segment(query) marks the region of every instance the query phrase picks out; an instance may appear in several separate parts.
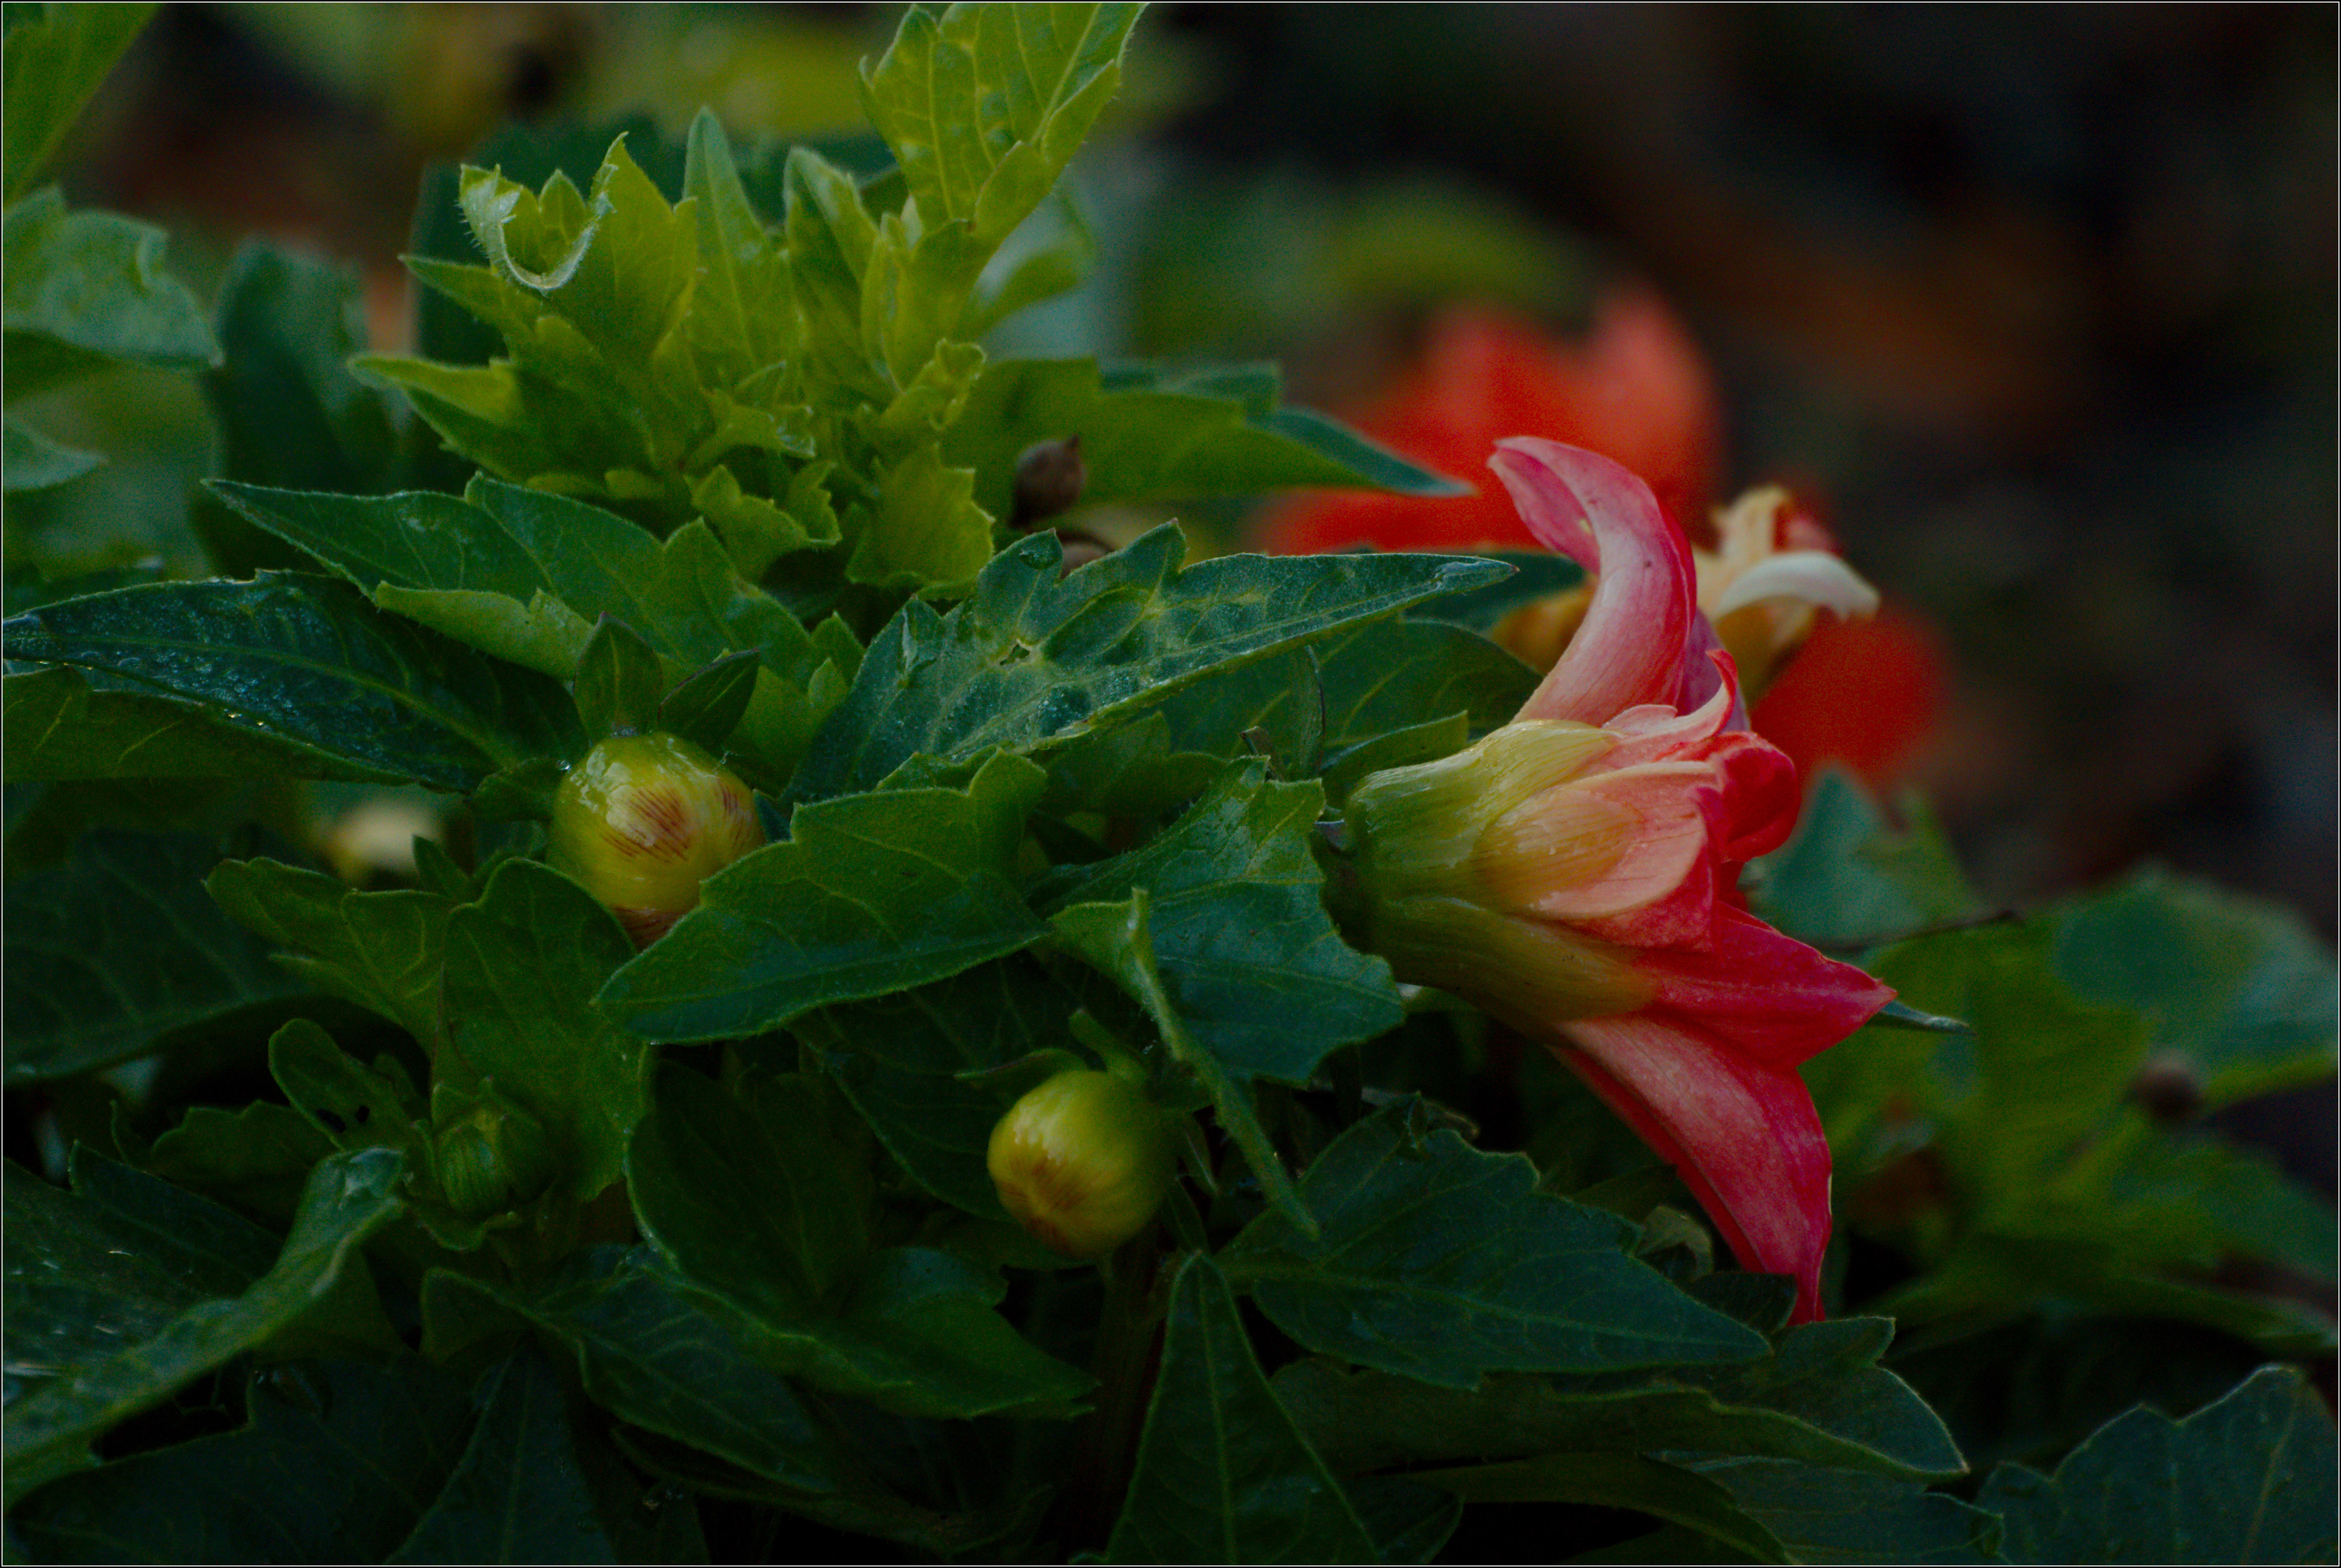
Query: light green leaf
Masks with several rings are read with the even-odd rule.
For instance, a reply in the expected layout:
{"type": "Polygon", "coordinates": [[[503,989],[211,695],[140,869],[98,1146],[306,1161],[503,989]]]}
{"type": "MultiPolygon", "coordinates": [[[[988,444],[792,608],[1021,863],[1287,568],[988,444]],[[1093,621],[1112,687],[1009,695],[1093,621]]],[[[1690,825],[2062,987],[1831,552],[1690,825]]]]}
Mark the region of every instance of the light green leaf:
{"type": "Polygon", "coordinates": [[[536,862],[514,858],[497,868],[479,902],[456,908],[447,927],[443,999],[450,1050],[438,1064],[444,1080],[469,1090],[493,1087],[544,1125],[563,1192],[583,1202],[621,1177],[626,1142],[644,1107],[643,1046],[593,1009],[592,997],[634,950],[614,917],[570,879],[536,862]]]}
{"type": "Polygon", "coordinates": [[[1380,1560],[1373,1543],[1342,1489],[1279,1403],[1247,1340],[1232,1294],[1207,1255],[1189,1257],[1173,1284],[1160,1367],[1125,1503],[1105,1553],[1109,1562],[1199,1563],[1366,1563],[1380,1560]]]}
{"type": "Polygon", "coordinates": [[[1037,767],[1006,755],[987,763],[963,789],[922,787],[848,797],[799,808],[791,823],[791,839],[745,856],[703,883],[700,907],[610,980],[597,1004],[611,1017],[647,1038],[675,1041],[756,1034],[820,1007],[879,996],[937,980],[1029,946],[1048,932],[1007,880],[1022,825],[1044,781],[1037,767]]]}
{"type": "Polygon", "coordinates": [[[5,194],[14,203],[48,163],[94,93],[155,8],[151,3],[22,5],[28,17],[10,16],[5,43],[5,194]]]}
{"type": "Polygon", "coordinates": [[[545,677],[486,659],[463,646],[381,614],[342,583],[294,574],[266,574],[254,582],[162,583],[66,601],[13,619],[5,627],[11,658],[119,673],[184,700],[206,703],[232,728],[290,739],[401,779],[447,789],[469,789],[492,771],[534,755],[570,755],[579,749],[575,712],[567,692],[545,677]]]}
{"type": "Polygon", "coordinates": [[[529,1344],[493,1372],[477,1397],[483,1406],[471,1440],[440,1493],[405,1541],[385,1561],[395,1563],[601,1563],[616,1561],[608,1533],[597,1519],[593,1496],[579,1464],[560,1380],[543,1353],[529,1344]]]}
{"type": "Polygon", "coordinates": [[[976,474],[963,467],[944,468],[937,446],[930,442],[889,466],[880,477],[876,507],[848,529],[855,542],[846,569],[851,581],[874,586],[917,590],[961,590],[991,560],[992,518],[971,501],[976,474]]]}
{"type": "Polygon", "coordinates": [[[1536,1192],[1537,1172],[1524,1156],[1479,1154],[1450,1131],[1411,1136],[1407,1107],[1393,1107],[1348,1130],[1320,1155],[1300,1181],[1300,1196],[1320,1230],[1307,1238],[1272,1212],[1260,1216],[1221,1254],[1221,1267],[1287,1335],[1311,1350],[1449,1387],[1470,1389],[1489,1371],[1587,1371],[1689,1363],[1744,1361],[1765,1354],[1764,1337],[1696,1302],[1629,1254],[1634,1228],[1613,1216],[1536,1192]]]}
{"type": "Polygon", "coordinates": [[[63,445],[10,417],[5,424],[5,485],[7,492],[37,491],[63,484],[100,465],[105,460],[101,454],[63,445]]]}
{"type": "Polygon", "coordinates": [[[348,1360],[282,1365],[253,1376],[244,1397],[251,1419],[239,1430],[131,1456],[49,1485],[11,1514],[11,1522],[44,1563],[379,1561],[412,1532],[420,1508],[441,1489],[460,1456],[474,1416],[461,1381],[420,1356],[406,1356],[385,1367],[348,1360]]]}
{"type": "Polygon", "coordinates": [[[1031,443],[1079,435],[1087,477],[1083,502],[1172,501],[1310,486],[1368,487],[1427,497],[1469,493],[1467,486],[1418,466],[1313,412],[1275,407],[1276,385],[1271,379],[1265,398],[1230,395],[1211,378],[1175,376],[1151,366],[1119,367],[1108,373],[1091,359],[1001,361],[987,366],[976,382],[964,411],[944,438],[944,461],[976,470],[981,479],[975,500],[995,516],[1008,514],[1016,456],[1031,443]]]}
{"type": "Polygon", "coordinates": [[[11,1086],[87,1071],[169,1046],[172,1035],[193,1030],[247,1007],[297,995],[306,988],[269,964],[264,947],[232,924],[202,893],[199,880],[219,859],[216,839],[205,833],[154,835],[102,829],[82,838],[67,863],[21,876],[6,887],[6,1077],[11,1086]]]}
{"type": "Polygon", "coordinates": [[[2335,1555],[2336,1454],[2332,1419],[2296,1368],[2266,1366],[2220,1401],[2178,1422],[2142,1405],[2101,1428],[2060,1464],[2052,1478],[2017,1463],[1995,1468],[1977,1498],[1978,1505],[2002,1515],[2008,1560],[2027,1563],[2288,1563],[2325,1562],[2335,1555]]]}
{"type": "Polygon", "coordinates": [[[1507,570],[1492,562],[1432,556],[1219,558],[1180,571],[1185,543],[1170,524],[1059,581],[1059,547],[1051,535],[1031,538],[1005,550],[982,570],[973,597],[943,617],[914,600],[877,635],[852,690],[827,720],[790,792],[805,800],[872,786],[919,752],[946,762],[970,759],[995,746],[1037,753],[1161,702],[1193,680],[1491,578],[1507,570]]]}
{"type": "MultiPolygon", "coordinates": [[[[393,1192],[403,1163],[392,1150],[373,1150],[325,1159],[313,1173],[289,1236],[272,1268],[237,1295],[205,1284],[206,1298],[186,1307],[152,1334],[105,1357],[74,1368],[8,1404],[5,1427],[9,1500],[56,1477],[89,1465],[88,1444],[117,1424],[194,1378],[261,1345],[326,1295],[365,1238],[401,1211],[393,1192]]],[[[12,1226],[12,1251],[24,1245],[25,1234],[12,1226]]]]}
{"type": "Polygon", "coordinates": [[[52,186],[11,205],[5,215],[6,394],[11,402],[121,362],[187,371],[217,362],[221,352],[196,300],[182,284],[161,270],[165,234],[157,228],[108,213],[66,213],[60,194],[52,186]]]}

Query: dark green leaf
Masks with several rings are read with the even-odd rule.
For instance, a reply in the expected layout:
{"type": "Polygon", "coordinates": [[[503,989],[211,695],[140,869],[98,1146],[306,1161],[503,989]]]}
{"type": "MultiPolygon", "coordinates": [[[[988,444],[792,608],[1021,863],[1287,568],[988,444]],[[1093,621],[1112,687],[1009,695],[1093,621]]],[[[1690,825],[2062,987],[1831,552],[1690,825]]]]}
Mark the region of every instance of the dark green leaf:
{"type": "Polygon", "coordinates": [[[1698,1304],[1627,1253],[1633,1228],[1612,1216],[1535,1192],[1537,1172],[1524,1156],[1479,1154],[1449,1130],[1415,1139],[1406,1107],[1392,1107],[1342,1134],[1301,1178],[1301,1199],[1319,1224],[1319,1236],[1307,1239],[1274,1213],[1259,1217],[1222,1255],[1222,1266],[1279,1326],[1307,1348],[1428,1382],[1469,1389],[1489,1371],[1579,1371],[1747,1359],[1764,1354],[1763,1336],[1698,1304]]]}
{"type": "Polygon", "coordinates": [[[605,1012],[645,1037],[670,1041],[757,1034],[816,1007],[883,995],[944,978],[1028,946],[1048,932],[1006,879],[1023,822],[1044,781],[1038,768],[1003,755],[987,762],[964,789],[903,789],[801,806],[791,822],[792,839],[745,856],[702,884],[701,907],[613,978],[599,1000],[605,1012]]]}
{"type": "Polygon", "coordinates": [[[1468,488],[1408,461],[1320,416],[1297,409],[1274,409],[1274,382],[1265,401],[1224,395],[1209,379],[1172,377],[1151,366],[1119,367],[1108,376],[1092,359],[999,361],[978,376],[963,413],[944,436],[944,461],[977,471],[976,501],[995,516],[1008,516],[1017,455],[1032,443],[1080,436],[1087,477],[1083,503],[1175,501],[1308,486],[1371,487],[1415,495],[1445,496],[1468,493],[1468,488]]]}
{"type": "Polygon", "coordinates": [[[362,288],[355,275],[251,240],[238,251],[221,283],[215,320],[225,359],[203,379],[205,393],[220,432],[222,471],[231,480],[299,491],[376,493],[394,479],[400,452],[384,394],[360,382],[347,369],[348,358],[366,345],[362,288]]]}
{"type": "Polygon", "coordinates": [[[99,465],[104,460],[101,454],[63,445],[9,417],[5,424],[5,465],[0,465],[0,474],[9,493],[51,488],[66,482],[99,465]]]}
{"type": "Polygon", "coordinates": [[[2194,1075],[2207,1107],[2332,1077],[2336,1053],[2336,982],[2332,952],[2296,915],[2151,870],[2114,889],[2083,900],[2067,914],[2057,931],[2055,954],[2057,973],[2083,1001],[2136,1008],[2149,1018],[2151,1047],[2176,1054],[2194,1075]]]}
{"type": "Polygon", "coordinates": [[[993,747],[1039,751],[1161,702],[1196,679],[1400,610],[1425,598],[1483,581],[1503,570],[1492,563],[1430,556],[1269,558],[1228,556],[1179,571],[1185,547],[1176,527],[1167,526],[1059,581],[1059,549],[1052,536],[1036,536],[1005,551],[983,570],[972,599],[941,617],[914,600],[877,637],[851,691],[825,724],[790,792],[803,800],[873,786],[918,753],[946,762],[969,759],[993,747]]]}
{"type": "Polygon", "coordinates": [[[177,1124],[156,1138],[144,1161],[148,1169],[166,1181],[194,1188],[270,1224],[288,1225],[311,1168],[335,1146],[312,1123],[290,1107],[265,1100],[253,1102],[234,1114],[212,1107],[194,1106],[177,1124]]]}
{"type": "Polygon", "coordinates": [[[478,1396],[484,1406],[468,1444],[429,1510],[387,1561],[399,1563],[603,1563],[615,1561],[608,1534],[595,1515],[593,1498],[581,1470],[559,1380],[545,1355],[533,1345],[527,1345],[493,1373],[478,1396]]]}
{"type": "Polygon", "coordinates": [[[438,1065],[443,1080],[475,1091],[488,1085],[540,1120],[550,1138],[563,1192],[587,1200],[621,1177],[626,1140],[643,1111],[643,1045],[608,1022],[592,1005],[592,997],[633,950],[617,919],[569,878],[536,862],[513,858],[496,868],[480,901],[454,910],[447,929],[443,998],[449,1049],[438,1065]]]}
{"type": "Polygon", "coordinates": [[[166,1046],[172,1033],[194,1029],[250,1005],[299,994],[304,987],[269,963],[264,946],[242,931],[203,895],[201,878],[218,860],[217,840],[204,833],[149,835],[103,829],[84,836],[67,863],[19,877],[6,887],[6,1078],[13,1084],[80,1073],[166,1046]]]}
{"type": "Polygon", "coordinates": [[[5,41],[5,98],[7,105],[5,148],[5,194],[11,203],[23,194],[55,153],[90,97],[156,7],[150,4],[25,5],[29,18],[11,17],[5,41]]]}
{"type": "Polygon", "coordinates": [[[1560,1503],[1633,1509],[1697,1531],[1759,1563],[1785,1563],[1808,1560],[1790,1556],[1768,1529],[1741,1510],[1728,1489],[1689,1471],[1639,1455],[1609,1453],[1554,1453],[1531,1459],[1465,1469],[1419,1473],[1417,1480],[1449,1490],[1467,1503],[1560,1503]]]}
{"type": "Polygon", "coordinates": [[[830,1071],[888,1150],[927,1190],[980,1217],[1005,1218],[985,1162],[991,1129],[1016,1097],[1006,1086],[976,1076],[1067,1041],[1076,998],[1028,960],[1011,958],[977,967],[950,979],[801,1017],[792,1030],[824,1052],[830,1071]]]}
{"type": "Polygon", "coordinates": [[[1478,589],[1430,600],[1411,612],[1414,618],[1451,622],[1481,632],[1489,632],[1516,610],[1583,585],[1585,570],[1568,557],[1550,552],[1488,550],[1483,554],[1514,568],[1514,575],[1478,589]]]}
{"type": "Polygon", "coordinates": [[[660,702],[653,725],[658,729],[682,736],[712,753],[719,753],[746,711],[755,689],[758,655],[751,650],[742,650],[715,660],[674,687],[660,702]]]}
{"type": "Polygon", "coordinates": [[[1792,1329],[1769,1357],[1729,1365],[1683,1365],[1654,1372],[1568,1377],[1491,1379],[1478,1394],[1437,1388],[1382,1373],[1348,1373],[1322,1361],[1301,1361],[1277,1374],[1279,1394],[1332,1466],[1342,1472],[1507,1458],[1542,1453],[1703,1451],[1777,1457],[1914,1480],[1956,1475],[1965,1468],[1942,1424],[1906,1384],[1874,1363],[1890,1331],[1880,1319],[1846,1319],[1792,1329]]]}
{"type": "Polygon", "coordinates": [[[1121,856],[1062,873],[1034,895],[1057,909],[1118,902],[1144,888],[1153,955],[1171,1002],[1195,1037],[1240,1079],[1257,1076],[1303,1084],[1327,1052],[1397,1027],[1404,1010],[1386,964],[1343,943],[1321,901],[1323,875],[1310,848],[1323,795],[1314,783],[1277,783],[1267,779],[1265,764],[1256,759],[1230,766],[1185,815],[1151,842],[1121,856]]]}
{"type": "Polygon", "coordinates": [[[575,694],[582,725],[590,738],[645,732],[656,724],[660,701],[668,684],[657,653],[631,629],[606,615],[597,624],[581,653],[576,671],[575,694]]]}
{"type": "Polygon", "coordinates": [[[1879,809],[1845,772],[1830,768],[1813,785],[1794,839],[1751,867],[1751,906],[1780,930],[1824,948],[1852,948],[1902,938],[1932,925],[1970,916],[1977,905],[1940,829],[1913,801],[1914,823],[1908,833],[1890,832],[1879,809]]]}
{"type": "Polygon", "coordinates": [[[2335,1555],[2336,1455],[2332,1419],[2296,1369],[2268,1365],[2218,1402],[2179,1422],[2141,1405],[2098,1430],[2048,1476],[2017,1464],[2004,1464],[1992,1472],[1977,1501],[2004,1518],[2008,1559],[2025,1563],[2320,1563],[2335,1555]]]}
{"type": "Polygon", "coordinates": [[[43,1563],[198,1562],[310,1563],[379,1561],[403,1540],[457,1462],[474,1416],[461,1382],[418,1356],[384,1367],[347,1361],[293,1362],[254,1376],[247,1397],[251,1421],[239,1431],[137,1455],[58,1482],[39,1494],[10,1517],[43,1563]]]}
{"type": "Polygon", "coordinates": [[[628,1160],[630,1189],[643,1229],[677,1272],[676,1281],[696,1302],[716,1312],[747,1352],[774,1370],[912,1415],[966,1416],[1002,1411],[1063,1414],[1089,1381],[1033,1347],[992,1310],[1005,1290],[998,1279],[950,1255],[917,1247],[871,1248],[868,1207],[872,1200],[866,1136],[844,1107],[831,1106],[819,1080],[782,1077],[732,1094],[672,1065],[662,1071],[652,1111],[638,1129],[628,1160]],[[743,1207],[741,1193],[759,1195],[743,1207]]]}
{"type": "Polygon", "coordinates": [[[272,1268],[233,1297],[206,1281],[208,1298],[188,1305],[151,1335],[75,1367],[10,1404],[6,1414],[7,1488],[11,1500],[50,1479],[89,1465],[88,1444],[115,1424],[192,1379],[264,1343],[324,1296],[365,1238],[401,1211],[393,1190],[403,1169],[401,1156],[389,1150],[369,1150],[321,1161],[311,1176],[290,1235],[272,1268]]]}
{"type": "Polygon", "coordinates": [[[483,1291],[559,1336],[578,1356],[586,1390],[596,1403],[620,1418],[729,1461],[777,1485],[812,1494],[831,1494],[841,1487],[842,1455],[832,1435],[790,1384],[745,1355],[721,1324],[669,1288],[649,1260],[628,1254],[605,1275],[564,1284],[539,1296],[525,1299],[451,1275],[466,1290],[483,1291]]]}
{"type": "Polygon", "coordinates": [[[220,352],[198,303],[181,283],[163,272],[164,231],[114,213],[66,211],[58,191],[52,186],[11,204],[5,213],[5,353],[10,402],[121,362],[185,371],[218,362],[220,352]]]}
{"type": "Polygon", "coordinates": [[[1740,1510],[1779,1539],[1794,1562],[1808,1563],[1999,1563],[2000,1524],[1993,1515],[1952,1497],[1872,1474],[1818,1468],[1772,1458],[1734,1458],[1698,1462],[1697,1471],[1727,1489],[1740,1510]]]}
{"type": "Polygon", "coordinates": [[[1172,1563],[1358,1563],[1378,1561],[1370,1538],[1338,1483],[1283,1410],[1255,1360],[1227,1284],[1206,1255],[1187,1260],[1173,1285],[1161,1365],[1125,1504],[1106,1552],[1107,1561],[1172,1563]]]}
{"type": "Polygon", "coordinates": [[[453,900],[442,894],[414,888],[362,892],[333,878],[270,860],[221,861],[204,885],[218,906],[270,945],[285,950],[276,960],[315,987],[364,1007],[404,1028],[419,1041],[434,1044],[440,1039],[438,988],[453,900]]]}
{"type": "Polygon", "coordinates": [[[8,621],[5,627],[11,658],[117,672],[176,697],[213,705],[221,720],[238,729],[286,738],[399,779],[458,789],[532,754],[568,755],[579,749],[576,719],[568,693],[543,676],[489,660],[451,640],[383,615],[342,583],[293,574],[269,574],[254,582],[164,583],[51,605],[8,621]]]}
{"type": "Polygon", "coordinates": [[[136,690],[122,678],[100,674],[96,689],[80,671],[59,668],[5,676],[5,767],[10,781],[130,778],[214,779],[302,778],[396,782],[400,775],[333,754],[293,739],[232,725],[214,708],[136,690]]]}

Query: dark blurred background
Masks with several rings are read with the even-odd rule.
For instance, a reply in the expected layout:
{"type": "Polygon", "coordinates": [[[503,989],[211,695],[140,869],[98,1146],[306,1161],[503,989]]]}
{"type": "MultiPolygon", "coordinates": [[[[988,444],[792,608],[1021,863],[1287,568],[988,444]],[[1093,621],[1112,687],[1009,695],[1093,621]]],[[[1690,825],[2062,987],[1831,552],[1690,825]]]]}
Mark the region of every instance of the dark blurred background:
{"type": "MultiPolygon", "coordinates": [[[[2336,13],[2330,6],[1778,7],[1162,5],[1141,26],[1123,100],[1075,173],[1101,257],[1092,284],[994,343],[999,351],[1280,358],[1292,400],[1342,412],[1364,407],[1421,352],[1442,307],[1478,300],[1567,342],[1620,283],[1649,286],[1681,328],[1716,396],[1720,496],[1766,479],[1791,481],[1948,667],[1948,694],[1879,782],[1929,793],[1988,897],[2017,903],[2062,892],[2148,858],[2287,903],[2330,938],[2335,928],[2336,13]]],[[[424,166],[459,156],[506,116],[592,118],[646,108],[672,131],[707,102],[743,137],[861,126],[851,66],[884,45],[893,7],[294,5],[166,6],[102,93],[62,166],[70,197],[169,225],[174,269],[204,293],[239,238],[254,232],[344,259],[366,277],[370,335],[388,346],[410,330],[412,300],[396,263],[424,166]]],[[[113,452],[147,452],[68,488],[91,563],[154,553],[195,568],[184,491],[207,460],[200,402],[183,382],[134,377],[48,427],[113,452]]],[[[1195,518],[1223,546],[1244,535],[1238,512],[1206,507],[1195,518]]]]}

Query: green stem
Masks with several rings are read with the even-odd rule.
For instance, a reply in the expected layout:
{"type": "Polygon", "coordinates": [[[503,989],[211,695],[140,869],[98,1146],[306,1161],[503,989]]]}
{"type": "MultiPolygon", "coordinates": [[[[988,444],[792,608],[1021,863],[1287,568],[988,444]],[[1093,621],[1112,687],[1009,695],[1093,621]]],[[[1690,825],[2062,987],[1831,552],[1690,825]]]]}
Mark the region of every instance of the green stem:
{"type": "Polygon", "coordinates": [[[1164,1305],[1155,1286],[1164,1278],[1156,1227],[1151,1226],[1110,1256],[1102,1268],[1106,1291],[1091,1369],[1100,1384],[1096,1404],[1076,1435],[1076,1460],[1070,1485],[1069,1539],[1081,1545],[1102,1551],[1127,1491],[1158,1365],[1164,1305]]]}

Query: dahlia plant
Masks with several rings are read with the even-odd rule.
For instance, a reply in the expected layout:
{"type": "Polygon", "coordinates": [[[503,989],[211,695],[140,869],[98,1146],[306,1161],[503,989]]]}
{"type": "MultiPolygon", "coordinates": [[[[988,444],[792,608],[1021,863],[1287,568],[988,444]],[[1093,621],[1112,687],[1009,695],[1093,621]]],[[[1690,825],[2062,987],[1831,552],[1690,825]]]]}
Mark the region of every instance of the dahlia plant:
{"type": "Polygon", "coordinates": [[[6,1542],[11,1561],[1112,1560],[2318,1561],[2332,1550],[2333,1427],[2299,1363],[2331,1354],[2330,1317],[2258,1281],[2332,1277],[2331,1211],[2197,1113],[2332,1071],[2331,960],[2286,917],[2166,876],[1988,921],[1921,808],[1895,823],[1841,779],[1810,786],[1748,723],[1738,660],[1784,661],[1814,618],[1864,609],[1860,581],[1753,501],[1704,587],[1679,526],[1633,472],[1531,427],[1484,452],[1537,551],[1195,556],[1170,503],[1317,487],[1433,509],[1469,487],[1281,400],[1273,369],[996,358],[991,326],[1075,281],[1094,250],[1059,182],[1119,82],[1135,5],[915,6],[862,79],[873,136],[738,145],[705,114],[679,148],[650,133],[507,133],[427,194],[409,267],[431,297],[412,353],[357,352],[346,279],[264,244],[239,253],[209,311],[162,268],[160,233],[31,184],[126,32],[106,7],[9,8],[7,485],[22,516],[104,459],[41,434],[42,393],[127,361],[199,373],[223,439],[205,494],[214,575],[102,571],[41,530],[11,535],[7,625],[6,1542]],[[1576,591],[1544,671],[1489,635],[1525,608],[1576,591]],[[2049,1378],[2086,1342],[2134,1354],[2049,1378]]]}

